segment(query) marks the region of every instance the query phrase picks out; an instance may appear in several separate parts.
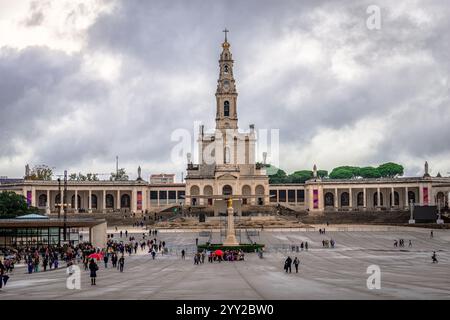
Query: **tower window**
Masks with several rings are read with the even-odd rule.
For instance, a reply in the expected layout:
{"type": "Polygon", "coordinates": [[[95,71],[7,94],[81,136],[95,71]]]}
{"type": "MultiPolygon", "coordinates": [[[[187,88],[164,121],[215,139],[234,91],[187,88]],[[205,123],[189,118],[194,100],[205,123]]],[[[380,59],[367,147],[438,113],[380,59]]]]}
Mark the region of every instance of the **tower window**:
{"type": "Polygon", "coordinates": [[[224,104],[224,115],[225,117],[229,117],[230,115],[230,108],[229,101],[225,101],[224,104]]]}
{"type": "Polygon", "coordinates": [[[228,74],[227,73],[229,72],[228,65],[225,65],[224,68],[224,73],[228,74]]]}

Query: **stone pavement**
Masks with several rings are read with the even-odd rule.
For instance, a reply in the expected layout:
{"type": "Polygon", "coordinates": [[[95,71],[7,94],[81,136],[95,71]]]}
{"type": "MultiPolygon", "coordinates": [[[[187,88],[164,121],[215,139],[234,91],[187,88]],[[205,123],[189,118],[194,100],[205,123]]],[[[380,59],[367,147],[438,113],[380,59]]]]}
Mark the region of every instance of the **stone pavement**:
{"type": "MultiPolygon", "coordinates": [[[[125,256],[125,273],[112,269],[104,269],[103,263],[99,263],[97,286],[90,286],[89,273],[82,270],[81,290],[66,290],[66,269],[62,269],[29,275],[25,273],[25,268],[16,268],[7,285],[0,292],[0,299],[450,299],[450,230],[435,230],[433,240],[429,235],[430,230],[404,228],[397,231],[334,231],[321,235],[317,232],[273,232],[265,231],[251,240],[268,245],[263,260],[255,254],[246,254],[246,261],[236,262],[207,263],[197,266],[193,264],[192,253],[195,247],[195,238],[199,238],[201,244],[208,239],[194,232],[159,232],[158,239],[165,240],[171,252],[166,256],[158,255],[154,261],[145,251],[138,255],[125,256]],[[381,270],[381,290],[369,290],[366,285],[368,265],[377,264],[381,270]],[[283,270],[283,262],[287,255],[300,257],[300,273],[285,274],[283,270]],[[301,252],[291,252],[291,245],[299,245],[301,241],[308,241],[310,250],[301,252]],[[336,242],[336,249],[322,248],[321,240],[333,238],[336,242]],[[394,239],[405,239],[405,248],[393,248],[394,239]],[[437,252],[439,264],[432,264],[430,258],[433,250],[437,252]],[[189,256],[183,261],[179,255],[182,248],[188,249],[189,256]],[[411,239],[414,247],[409,248],[407,242],[411,239]]],[[[217,239],[221,235],[213,235],[217,239]]]]}

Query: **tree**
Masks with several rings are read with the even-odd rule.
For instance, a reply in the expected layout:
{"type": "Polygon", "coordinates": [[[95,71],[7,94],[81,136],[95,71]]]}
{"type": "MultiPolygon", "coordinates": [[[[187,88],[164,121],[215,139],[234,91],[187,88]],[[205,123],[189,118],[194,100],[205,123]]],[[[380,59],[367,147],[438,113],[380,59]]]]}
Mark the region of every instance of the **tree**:
{"type": "Polygon", "coordinates": [[[46,165],[38,165],[34,166],[29,175],[25,177],[25,179],[32,180],[43,180],[47,181],[52,180],[53,172],[51,168],[46,165]]]}
{"type": "Polygon", "coordinates": [[[38,209],[32,207],[28,207],[26,199],[23,195],[16,194],[15,192],[5,191],[0,193],[0,217],[4,218],[8,218],[30,213],[30,212],[34,212],[38,209]]]}
{"type": "Polygon", "coordinates": [[[382,177],[387,177],[392,178],[398,176],[402,176],[404,172],[404,170],[403,166],[392,162],[388,162],[388,163],[381,164],[377,169],[382,177]]]}
{"type": "Polygon", "coordinates": [[[317,170],[317,173],[318,177],[323,178],[328,176],[328,171],[326,170],[317,170]]]}
{"type": "Polygon", "coordinates": [[[381,175],[378,169],[373,167],[369,167],[363,167],[359,169],[359,174],[357,175],[363,178],[380,178],[381,176],[381,175]]]}
{"type": "Polygon", "coordinates": [[[274,166],[270,165],[267,169],[266,171],[269,177],[269,183],[271,184],[282,183],[286,183],[286,182],[288,178],[286,172],[274,166]]]}
{"type": "Polygon", "coordinates": [[[129,180],[129,176],[126,173],[125,169],[124,168],[120,168],[117,173],[111,173],[110,181],[127,181],[129,180]]]}
{"type": "Polygon", "coordinates": [[[313,178],[313,172],[309,170],[299,170],[301,171],[296,171],[293,173],[289,175],[290,179],[292,183],[303,183],[307,181],[308,180],[313,178]]]}
{"type": "Polygon", "coordinates": [[[350,179],[359,176],[359,169],[358,167],[346,166],[340,166],[342,167],[337,167],[332,170],[329,176],[332,179],[350,179]]]}

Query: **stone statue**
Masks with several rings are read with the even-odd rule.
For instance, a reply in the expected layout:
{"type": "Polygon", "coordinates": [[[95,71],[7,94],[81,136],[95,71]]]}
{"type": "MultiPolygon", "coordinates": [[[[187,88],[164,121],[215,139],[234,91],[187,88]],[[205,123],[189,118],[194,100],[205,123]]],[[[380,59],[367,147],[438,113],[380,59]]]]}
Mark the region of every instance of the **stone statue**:
{"type": "Polygon", "coordinates": [[[428,163],[426,160],[424,167],[425,175],[428,175],[429,174],[429,170],[428,163]]]}
{"type": "Polygon", "coordinates": [[[141,168],[139,165],[138,170],[138,180],[139,180],[143,179],[141,177],[141,168]]]}
{"type": "Polygon", "coordinates": [[[25,170],[25,177],[29,177],[30,175],[30,166],[27,164],[26,163],[25,170]]]}
{"type": "Polygon", "coordinates": [[[263,152],[263,164],[266,165],[267,157],[267,152],[263,152]]]}
{"type": "Polygon", "coordinates": [[[313,177],[316,178],[317,178],[317,168],[316,164],[314,164],[313,169],[313,177]]]}

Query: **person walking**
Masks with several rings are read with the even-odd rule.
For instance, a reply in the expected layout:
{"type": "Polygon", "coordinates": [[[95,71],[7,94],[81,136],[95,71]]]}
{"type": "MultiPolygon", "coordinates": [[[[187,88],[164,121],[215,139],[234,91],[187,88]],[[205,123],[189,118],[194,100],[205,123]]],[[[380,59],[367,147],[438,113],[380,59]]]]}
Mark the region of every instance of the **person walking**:
{"type": "Polygon", "coordinates": [[[300,261],[299,260],[296,256],[293,262],[294,265],[296,270],[296,273],[298,273],[298,269],[300,261]]]}
{"type": "Polygon", "coordinates": [[[433,238],[434,236],[433,231],[431,231],[430,234],[430,238],[433,238]]]}
{"type": "Polygon", "coordinates": [[[288,256],[286,260],[285,261],[285,270],[287,274],[287,272],[291,273],[292,261],[292,259],[288,256]]]}
{"type": "Polygon", "coordinates": [[[434,250],[431,259],[432,257],[432,263],[438,263],[437,256],[436,258],[436,253],[434,250]]]}
{"type": "Polygon", "coordinates": [[[124,256],[122,255],[119,260],[119,268],[120,272],[123,272],[124,266],[124,256]]]}
{"type": "Polygon", "coordinates": [[[195,239],[196,243],[196,246],[198,246],[198,238],[195,239]]]}
{"type": "Polygon", "coordinates": [[[156,255],[156,251],[153,249],[151,253],[152,257],[153,261],[154,260],[156,255]]]}
{"type": "Polygon", "coordinates": [[[105,270],[107,268],[109,257],[108,259],[108,254],[106,253],[103,258],[105,266],[105,270]]]}
{"type": "Polygon", "coordinates": [[[181,252],[182,258],[182,260],[185,260],[185,252],[184,248],[181,252]]]}
{"type": "Polygon", "coordinates": [[[409,245],[407,246],[412,247],[412,242],[413,241],[409,240],[409,245]]]}
{"type": "Polygon", "coordinates": [[[307,252],[308,248],[308,243],[306,240],[305,245],[305,249],[307,252]]]}
{"type": "Polygon", "coordinates": [[[98,267],[94,259],[91,259],[89,265],[90,275],[91,281],[91,285],[96,285],[96,279],[97,275],[98,267]]]}
{"type": "Polygon", "coordinates": [[[2,285],[6,285],[6,283],[9,278],[9,276],[5,275],[5,271],[6,269],[4,265],[0,259],[0,289],[4,286],[2,285]]]}

